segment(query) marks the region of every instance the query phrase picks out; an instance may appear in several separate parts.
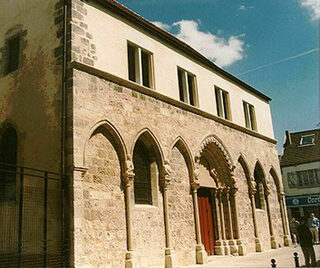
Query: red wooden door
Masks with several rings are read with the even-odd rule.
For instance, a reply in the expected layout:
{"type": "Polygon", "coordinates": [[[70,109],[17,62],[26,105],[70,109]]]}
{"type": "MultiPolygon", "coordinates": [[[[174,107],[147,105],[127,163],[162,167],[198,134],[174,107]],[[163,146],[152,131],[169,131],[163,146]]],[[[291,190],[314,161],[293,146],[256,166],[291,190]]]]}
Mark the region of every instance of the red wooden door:
{"type": "Polygon", "coordinates": [[[202,188],[198,190],[198,201],[199,215],[200,221],[201,239],[206,251],[208,255],[213,255],[214,253],[214,229],[213,225],[212,208],[211,196],[210,195],[209,189],[203,188],[202,188]]]}

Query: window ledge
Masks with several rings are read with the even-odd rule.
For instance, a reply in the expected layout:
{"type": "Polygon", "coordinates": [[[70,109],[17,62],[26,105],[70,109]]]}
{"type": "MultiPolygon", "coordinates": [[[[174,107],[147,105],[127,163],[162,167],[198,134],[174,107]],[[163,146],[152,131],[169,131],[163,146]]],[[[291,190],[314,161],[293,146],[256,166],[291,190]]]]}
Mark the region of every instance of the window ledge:
{"type": "Polygon", "coordinates": [[[139,210],[147,210],[158,209],[158,207],[153,205],[143,204],[134,204],[134,209],[139,210]]]}

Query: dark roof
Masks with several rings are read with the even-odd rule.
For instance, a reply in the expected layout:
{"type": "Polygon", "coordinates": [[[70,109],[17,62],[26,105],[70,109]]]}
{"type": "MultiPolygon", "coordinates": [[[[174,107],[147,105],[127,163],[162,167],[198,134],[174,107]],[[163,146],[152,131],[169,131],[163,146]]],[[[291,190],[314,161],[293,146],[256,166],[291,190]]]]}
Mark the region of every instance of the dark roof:
{"type": "Polygon", "coordinates": [[[316,129],[314,130],[309,130],[292,133],[288,133],[286,139],[284,146],[284,153],[280,159],[280,163],[281,167],[288,166],[296,165],[313,162],[320,161],[320,129],[316,129]],[[314,145],[300,145],[300,141],[302,136],[314,135],[315,134],[314,145]],[[291,145],[289,139],[289,138],[291,138],[291,145]]]}
{"type": "Polygon", "coordinates": [[[141,27],[152,34],[157,36],[169,43],[176,48],[192,57],[221,75],[261,98],[266,101],[270,101],[272,99],[267,96],[244,82],[227,72],[220,68],[207,58],[185,43],[166,31],[165,31],[160,28],[126,7],[119,3],[115,1],[111,0],[95,0],[107,7],[114,12],[119,15],[125,18],[135,24],[141,27]]]}

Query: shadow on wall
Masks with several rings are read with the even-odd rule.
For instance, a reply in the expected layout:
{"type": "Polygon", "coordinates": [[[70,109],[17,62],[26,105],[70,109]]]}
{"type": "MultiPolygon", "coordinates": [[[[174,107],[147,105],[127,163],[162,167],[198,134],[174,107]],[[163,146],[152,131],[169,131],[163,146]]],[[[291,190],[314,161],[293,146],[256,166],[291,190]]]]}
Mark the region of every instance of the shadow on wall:
{"type": "Polygon", "coordinates": [[[51,76],[49,70],[54,68],[47,59],[48,55],[39,47],[38,50],[33,58],[24,60],[16,71],[10,74],[12,78],[9,83],[7,92],[0,106],[0,121],[1,123],[7,120],[14,122],[17,127],[19,138],[18,159],[19,165],[24,165],[57,171],[58,167],[57,165],[59,146],[59,101],[55,101],[56,96],[52,94],[53,90],[57,91],[57,77],[51,76]]]}

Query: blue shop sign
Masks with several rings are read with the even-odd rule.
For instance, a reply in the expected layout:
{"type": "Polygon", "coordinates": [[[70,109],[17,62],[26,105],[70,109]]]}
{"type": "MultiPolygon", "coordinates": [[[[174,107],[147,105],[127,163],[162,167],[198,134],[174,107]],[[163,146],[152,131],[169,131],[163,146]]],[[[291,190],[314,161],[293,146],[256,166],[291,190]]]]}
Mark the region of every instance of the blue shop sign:
{"type": "Polygon", "coordinates": [[[320,195],[316,194],[316,195],[299,196],[291,197],[286,197],[286,206],[288,207],[292,207],[311,206],[319,206],[320,204],[320,195]]]}

